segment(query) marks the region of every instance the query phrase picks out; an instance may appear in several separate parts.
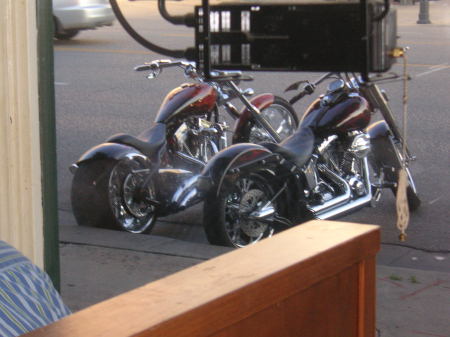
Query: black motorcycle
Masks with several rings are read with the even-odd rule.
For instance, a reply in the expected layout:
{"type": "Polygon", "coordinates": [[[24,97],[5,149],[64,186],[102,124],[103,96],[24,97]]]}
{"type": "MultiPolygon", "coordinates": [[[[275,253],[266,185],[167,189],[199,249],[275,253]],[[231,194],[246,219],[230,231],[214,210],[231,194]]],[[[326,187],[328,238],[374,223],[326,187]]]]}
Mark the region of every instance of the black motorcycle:
{"type": "Polygon", "coordinates": [[[210,158],[228,145],[229,128],[219,109],[224,109],[232,118],[236,119],[232,142],[246,142],[279,141],[294,133],[298,125],[298,119],[292,106],[282,98],[267,93],[258,95],[250,100],[246,98],[253,95],[253,89],[241,90],[238,86],[238,82],[252,80],[250,76],[245,76],[240,72],[214,72],[212,78],[206,78],[199,74],[191,63],[181,61],[159,60],[136,67],[135,71],[147,71],[150,79],[156,78],[163,68],[176,67],[182,68],[186,76],[194,82],[185,83],[174,89],[166,96],[153,123],[148,123],[151,127],[142,132],[138,137],[124,134],[115,135],[84,153],[70,169],[74,174],[71,193],[72,209],[78,224],[119,229],[134,233],[143,233],[151,230],[157,217],[171,214],[180,211],[201,200],[197,187],[199,174],[210,158]],[[240,113],[230,101],[237,98],[245,105],[240,113]]]}
{"type": "MultiPolygon", "coordinates": [[[[404,167],[408,176],[407,198],[410,210],[414,212],[421,204],[408,165],[413,158],[408,151],[402,151],[403,141],[384,93],[374,81],[365,81],[345,73],[328,73],[314,83],[307,82],[300,93],[291,100],[292,104],[308,94],[312,94],[318,84],[328,79],[333,79],[324,95],[314,101],[307,109],[296,132],[280,143],[248,144],[236,144],[222,151],[211,160],[202,173],[204,191],[207,195],[204,206],[204,225],[208,240],[212,244],[241,247],[252,244],[281,230],[314,218],[329,219],[377,202],[384,187],[396,192],[399,172],[404,167]],[[383,119],[370,125],[371,116],[379,111],[383,119]]],[[[297,89],[302,81],[293,84],[287,89],[297,89]]]]}

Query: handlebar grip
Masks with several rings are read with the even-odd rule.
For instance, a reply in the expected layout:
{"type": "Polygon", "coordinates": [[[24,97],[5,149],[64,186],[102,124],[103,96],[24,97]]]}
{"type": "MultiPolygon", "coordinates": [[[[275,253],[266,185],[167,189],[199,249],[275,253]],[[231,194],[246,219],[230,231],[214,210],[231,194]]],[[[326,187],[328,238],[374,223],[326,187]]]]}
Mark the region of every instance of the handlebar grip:
{"type": "Polygon", "coordinates": [[[137,71],[147,71],[152,69],[152,67],[149,63],[148,65],[142,65],[134,67],[134,70],[137,71]]]}

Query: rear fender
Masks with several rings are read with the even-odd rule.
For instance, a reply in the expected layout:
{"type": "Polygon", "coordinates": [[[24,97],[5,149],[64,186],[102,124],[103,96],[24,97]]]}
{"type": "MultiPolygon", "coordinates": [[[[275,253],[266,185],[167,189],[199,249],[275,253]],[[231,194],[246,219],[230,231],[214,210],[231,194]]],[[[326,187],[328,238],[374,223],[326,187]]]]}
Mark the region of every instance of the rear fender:
{"type": "MultiPolygon", "coordinates": [[[[253,117],[251,111],[246,107],[244,107],[240,114],[240,118],[237,121],[235,127],[233,138],[233,144],[239,143],[243,141],[242,138],[246,133],[248,124],[252,122],[253,117]]],[[[257,109],[261,110],[273,104],[275,98],[273,94],[268,93],[264,93],[254,97],[250,100],[251,104],[255,106],[257,109]]]]}
{"type": "Polygon", "coordinates": [[[225,177],[231,170],[236,169],[248,168],[257,163],[260,165],[262,161],[276,157],[276,155],[264,147],[256,144],[244,143],[233,145],[221,151],[211,159],[201,173],[201,185],[200,189],[204,194],[217,195],[223,183],[225,177]]]}
{"type": "Polygon", "coordinates": [[[92,148],[87,151],[77,160],[75,164],[71,166],[72,173],[81,165],[88,162],[104,160],[108,161],[109,160],[116,161],[122,158],[138,155],[146,159],[148,158],[135,148],[126,145],[115,143],[104,143],[96,146],[92,148]]]}

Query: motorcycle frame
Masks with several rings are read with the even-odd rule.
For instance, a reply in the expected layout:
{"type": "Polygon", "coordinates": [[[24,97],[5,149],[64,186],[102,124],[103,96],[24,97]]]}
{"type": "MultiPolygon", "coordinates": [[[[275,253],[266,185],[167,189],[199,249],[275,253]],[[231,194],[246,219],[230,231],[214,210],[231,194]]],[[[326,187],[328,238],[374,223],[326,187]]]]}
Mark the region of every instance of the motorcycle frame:
{"type": "MultiPolygon", "coordinates": [[[[351,187],[344,179],[338,178],[344,185],[344,191],[342,195],[320,205],[309,207],[306,215],[298,211],[299,202],[306,202],[305,188],[307,184],[307,179],[304,167],[298,167],[277,154],[272,152],[265,148],[254,144],[239,144],[218,154],[202,173],[203,178],[209,180],[204,186],[203,194],[210,198],[217,198],[227,176],[232,176],[240,171],[257,169],[268,173],[274,178],[271,182],[277,191],[273,200],[280,198],[287,206],[288,217],[296,220],[290,225],[294,226],[296,221],[303,221],[311,216],[322,220],[335,218],[351,212],[368,205],[373,197],[369,176],[369,166],[367,158],[362,159],[363,169],[364,186],[367,193],[355,200],[351,200],[351,187]],[[295,188],[286,188],[286,181],[295,188]]],[[[263,222],[268,215],[263,214],[259,220],[263,222]]]]}
{"type": "MultiPolygon", "coordinates": [[[[402,136],[400,131],[396,124],[393,112],[388,102],[387,98],[377,84],[372,81],[367,75],[361,74],[361,78],[354,74],[352,79],[349,78],[348,73],[345,73],[347,78],[346,81],[359,90],[361,94],[369,103],[372,109],[378,109],[386,122],[395,140],[403,145],[405,141],[402,136]]],[[[311,91],[305,92],[301,92],[289,101],[292,105],[306,95],[311,94],[318,85],[334,75],[342,77],[340,73],[331,72],[323,75],[313,83],[309,83],[308,81],[303,81],[297,82],[290,86],[287,90],[297,89],[299,84],[306,82],[311,91]]],[[[405,144],[406,153],[405,164],[408,165],[409,161],[416,160],[409,150],[407,144],[405,144]]],[[[302,118],[304,118],[309,109],[307,109],[302,118]]]]}
{"type": "MultiPolygon", "coordinates": [[[[160,167],[160,163],[164,160],[164,154],[169,150],[165,148],[163,153],[158,154],[157,158],[150,156],[137,147],[132,144],[124,144],[113,142],[105,142],[94,147],[85,152],[70,168],[71,172],[75,173],[79,166],[90,161],[97,160],[118,161],[132,154],[144,155],[154,160],[149,160],[150,168],[149,175],[154,177],[158,180],[161,174],[165,174],[167,170],[160,167]]],[[[168,191],[162,191],[157,189],[158,200],[157,215],[162,216],[176,213],[196,204],[201,201],[203,194],[196,186],[201,185],[202,176],[199,173],[190,175],[180,170],[180,175],[185,175],[187,179],[180,181],[180,185],[168,191]]],[[[229,102],[221,102],[231,117],[237,119],[234,131],[235,142],[242,137],[246,125],[255,113],[260,114],[260,109],[263,109],[274,102],[274,95],[267,93],[256,96],[251,99],[247,99],[244,94],[231,79],[225,84],[231,84],[232,91],[235,96],[245,103],[242,110],[239,114],[236,108],[229,102]]],[[[183,121],[186,117],[183,113],[178,112],[180,104],[165,104],[163,102],[155,122],[168,123],[167,130],[171,129],[171,126],[183,121]]],[[[199,91],[192,90],[192,83],[187,89],[195,93],[196,92],[202,95],[213,90],[214,86],[209,83],[198,83],[199,91]],[[211,90],[207,90],[206,86],[209,86],[211,90]]],[[[190,161],[202,170],[208,164],[189,156],[177,152],[173,153],[182,159],[190,161]]],[[[170,102],[170,97],[180,90],[185,90],[181,85],[171,91],[166,98],[166,101],[170,102]]],[[[217,113],[218,96],[216,94],[215,99],[214,109],[208,109],[208,114],[217,113]]],[[[196,97],[195,94],[188,94],[185,98],[186,102],[190,101],[196,97]]],[[[166,145],[170,140],[166,136],[166,145]]],[[[262,117],[265,122],[270,126],[264,118],[262,117]]],[[[157,186],[162,184],[157,182],[157,186]]]]}
{"type": "MultiPolygon", "coordinates": [[[[306,167],[313,157],[301,168],[289,163],[279,155],[257,145],[249,146],[242,148],[227,149],[219,154],[205,169],[202,174],[209,179],[209,197],[217,197],[226,176],[244,169],[250,170],[254,168],[261,170],[266,169],[274,173],[274,179],[278,178],[281,172],[289,172],[291,176],[296,182],[298,198],[306,197],[304,188],[307,184],[306,167]],[[239,160],[250,156],[250,160],[239,162],[239,160]]],[[[365,130],[369,135],[372,145],[372,155],[379,159],[374,169],[384,170],[389,169],[386,175],[388,179],[387,185],[379,187],[390,187],[389,184],[395,185],[395,169],[401,168],[401,159],[395,149],[395,141],[403,141],[394,119],[392,111],[386,98],[376,84],[362,78],[357,84],[362,96],[366,99],[371,107],[379,110],[385,120],[370,124],[365,130]],[[389,151],[394,151],[395,155],[384,155],[387,146],[389,151]]],[[[363,180],[366,194],[354,200],[351,199],[351,188],[347,181],[335,175],[334,179],[339,180],[343,187],[343,194],[321,205],[311,206],[311,210],[318,219],[329,219],[340,216],[370,204],[376,194],[373,193],[370,179],[369,162],[369,156],[361,159],[363,180]]],[[[315,86],[327,79],[333,74],[328,74],[323,76],[312,85],[315,86]]],[[[287,197],[289,208],[294,207],[297,200],[287,197]]],[[[334,174],[331,171],[322,174],[334,174]]]]}

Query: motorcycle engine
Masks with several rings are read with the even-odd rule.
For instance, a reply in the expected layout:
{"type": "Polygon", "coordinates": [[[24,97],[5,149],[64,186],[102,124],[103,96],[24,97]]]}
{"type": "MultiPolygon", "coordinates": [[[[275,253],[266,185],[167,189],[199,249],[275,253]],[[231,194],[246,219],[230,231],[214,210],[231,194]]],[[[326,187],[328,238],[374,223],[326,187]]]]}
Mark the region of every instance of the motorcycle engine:
{"type": "Polygon", "coordinates": [[[312,197],[322,203],[324,203],[338,196],[343,193],[343,180],[351,189],[354,196],[362,196],[367,194],[366,186],[364,180],[364,160],[370,152],[371,148],[369,135],[361,132],[353,132],[348,134],[345,141],[336,136],[331,136],[324,140],[318,147],[318,156],[313,157],[305,171],[307,183],[312,197]]]}
{"type": "Polygon", "coordinates": [[[356,157],[360,159],[362,159],[366,157],[369,153],[371,148],[370,145],[370,137],[368,134],[364,133],[358,133],[353,139],[353,140],[350,146],[349,151],[356,157]]]}
{"type": "Polygon", "coordinates": [[[355,195],[361,196],[367,193],[363,179],[363,169],[361,161],[370,153],[371,147],[369,134],[358,132],[351,135],[350,145],[344,153],[342,162],[341,163],[341,169],[346,175],[346,179],[355,195]]]}
{"type": "Polygon", "coordinates": [[[226,135],[225,131],[227,127],[226,123],[215,123],[203,118],[196,118],[185,121],[180,126],[174,134],[178,144],[178,149],[190,157],[205,163],[216,153],[226,146],[226,135]]]}

